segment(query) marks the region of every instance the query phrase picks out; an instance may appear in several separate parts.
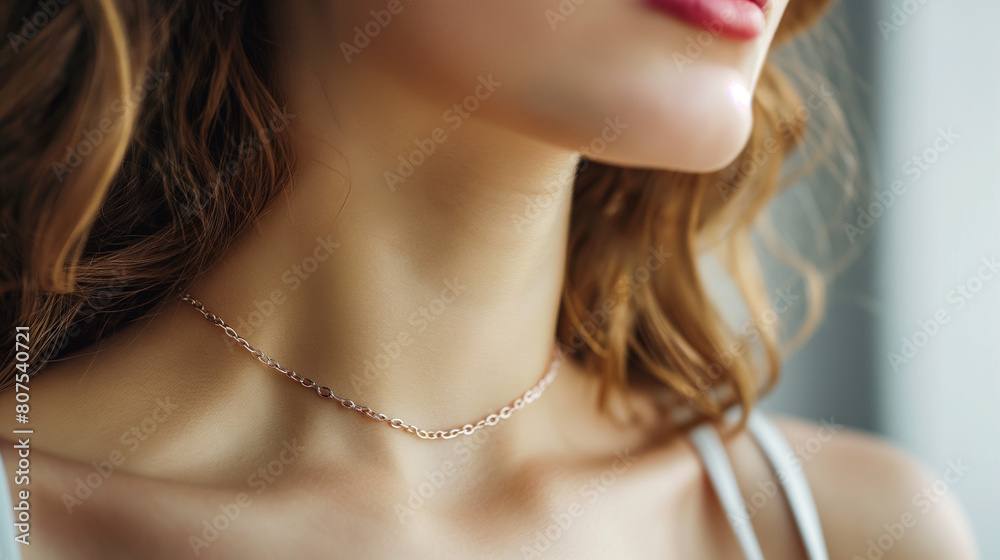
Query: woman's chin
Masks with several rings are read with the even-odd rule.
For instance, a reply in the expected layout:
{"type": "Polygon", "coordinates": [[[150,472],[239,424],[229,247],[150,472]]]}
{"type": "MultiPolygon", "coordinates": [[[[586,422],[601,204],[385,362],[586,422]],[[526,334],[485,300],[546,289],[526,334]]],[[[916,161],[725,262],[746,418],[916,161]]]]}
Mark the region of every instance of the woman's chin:
{"type": "Polygon", "coordinates": [[[613,95],[602,100],[609,113],[616,115],[610,121],[617,124],[613,141],[605,142],[598,140],[584,144],[583,154],[590,159],[613,165],[697,173],[708,173],[724,168],[738,157],[749,139],[753,124],[752,95],[740,73],[730,68],[714,66],[688,69],[684,74],[668,73],[645,76],[630,83],[619,82],[613,95]]]}
{"type": "Polygon", "coordinates": [[[750,111],[719,111],[710,117],[704,118],[690,114],[666,123],[659,124],[647,120],[631,126],[628,136],[623,135],[617,142],[599,146],[598,150],[583,150],[583,155],[589,159],[616,166],[675,171],[689,173],[709,173],[721,170],[733,162],[743,151],[750,137],[753,119],[750,111]],[[695,123],[704,123],[709,120],[714,121],[712,126],[699,126],[695,123]]]}

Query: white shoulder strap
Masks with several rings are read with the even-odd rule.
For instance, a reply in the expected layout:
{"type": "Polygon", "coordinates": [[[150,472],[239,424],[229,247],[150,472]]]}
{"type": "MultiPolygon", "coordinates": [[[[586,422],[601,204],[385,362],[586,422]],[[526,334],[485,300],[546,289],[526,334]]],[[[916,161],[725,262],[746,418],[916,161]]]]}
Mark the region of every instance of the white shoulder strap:
{"type": "Polygon", "coordinates": [[[9,487],[7,481],[7,472],[3,465],[2,456],[0,456],[0,472],[3,476],[3,479],[0,483],[0,558],[7,560],[21,560],[20,550],[16,541],[14,512],[9,487]]]}
{"type": "Polygon", "coordinates": [[[800,463],[781,432],[764,414],[753,411],[749,418],[748,427],[775,470],[788,501],[808,555],[809,560],[828,560],[828,553],[816,506],[807,481],[802,471],[800,463]]]}
{"type": "Polygon", "coordinates": [[[749,519],[749,514],[743,501],[733,469],[717,432],[712,424],[705,424],[692,430],[689,437],[699,453],[727,517],[747,560],[764,560],[763,554],[749,519]]]}

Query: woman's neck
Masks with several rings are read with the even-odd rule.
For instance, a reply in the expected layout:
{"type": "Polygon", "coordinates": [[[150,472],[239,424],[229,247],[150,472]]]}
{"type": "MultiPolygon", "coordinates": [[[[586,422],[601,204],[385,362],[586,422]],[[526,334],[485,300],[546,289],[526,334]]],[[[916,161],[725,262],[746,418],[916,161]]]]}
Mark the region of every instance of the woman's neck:
{"type": "MultiPolygon", "coordinates": [[[[385,76],[342,75],[334,85],[318,78],[303,63],[286,69],[289,126],[276,134],[291,134],[298,158],[292,182],[245,237],[191,287],[192,294],[269,356],[344,397],[428,430],[459,428],[499,409],[534,385],[547,368],[551,356],[564,271],[572,182],[578,156],[518,137],[480,120],[471,112],[448,111],[398,88],[385,76]]],[[[470,82],[470,96],[488,97],[497,77],[470,82]]],[[[227,342],[221,337],[205,341],[205,351],[220,351],[227,342]]],[[[237,354],[233,358],[256,364],[250,357],[237,354]]],[[[384,429],[390,438],[401,434],[384,429]]]]}

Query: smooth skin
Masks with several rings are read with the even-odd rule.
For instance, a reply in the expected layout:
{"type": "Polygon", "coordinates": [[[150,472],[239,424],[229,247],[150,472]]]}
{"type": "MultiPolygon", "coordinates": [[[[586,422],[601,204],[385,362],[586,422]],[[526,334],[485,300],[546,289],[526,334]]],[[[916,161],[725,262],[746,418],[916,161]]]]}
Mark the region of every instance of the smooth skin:
{"type": "MultiPolygon", "coordinates": [[[[786,1],[774,1],[763,37],[740,43],[719,39],[690,65],[679,67],[674,57],[698,31],[627,0],[589,0],[555,26],[537,0],[408,2],[361,52],[346,57],[344,47],[387,3],[369,0],[283,4],[274,14],[283,87],[289,96],[286,128],[300,155],[293,182],[234,248],[190,288],[192,293],[270,356],[338,393],[426,429],[451,429],[494,412],[534,385],[549,362],[565,263],[572,174],[581,152],[606,162],[692,171],[716,170],[735,158],[752,125],[745,93],[752,90],[786,1]],[[386,176],[439,127],[448,136],[400,183],[386,176]],[[453,109],[478,91],[481,98],[475,111],[453,109]],[[613,141],[594,143],[612,124],[620,131],[613,141]]],[[[341,558],[354,554],[374,558],[741,558],[738,545],[693,449],[685,439],[658,429],[646,394],[629,395],[639,419],[629,423],[595,410],[596,381],[569,361],[544,396],[501,425],[472,439],[425,442],[352,413],[265,368],[184,302],[172,302],[100,344],[51,366],[31,382],[31,546],[22,548],[25,558],[341,558]],[[219,516],[232,517],[217,534],[204,525],[219,516]]],[[[913,508],[912,497],[934,481],[931,475],[885,444],[843,428],[803,464],[817,501],[833,559],[864,557],[868,542],[913,508]]],[[[975,559],[972,538],[954,500],[945,495],[882,559],[975,559]]],[[[784,499],[776,493],[751,518],[768,560],[798,560],[804,556],[784,499]]],[[[726,444],[748,499],[773,477],[754,443],[743,434],[726,444]]],[[[824,435],[818,424],[779,422],[794,447],[824,435]]],[[[0,447],[12,481],[17,460],[12,443],[0,447]]],[[[14,410],[14,395],[0,394],[0,410],[14,410]]]]}

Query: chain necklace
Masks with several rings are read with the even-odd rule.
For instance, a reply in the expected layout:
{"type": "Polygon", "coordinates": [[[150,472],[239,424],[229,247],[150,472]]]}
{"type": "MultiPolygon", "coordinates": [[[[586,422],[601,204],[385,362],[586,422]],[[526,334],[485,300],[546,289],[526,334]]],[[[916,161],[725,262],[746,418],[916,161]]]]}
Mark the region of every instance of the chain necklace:
{"type": "Polygon", "coordinates": [[[386,423],[393,428],[403,430],[422,439],[451,439],[461,435],[470,435],[487,426],[494,426],[539,397],[557,376],[562,360],[562,354],[556,347],[553,352],[554,357],[547,371],[535,386],[496,413],[491,414],[473,424],[466,424],[461,428],[428,432],[397,418],[391,418],[385,414],[376,412],[367,406],[361,406],[350,400],[336,395],[327,387],[319,386],[310,379],[303,377],[294,371],[283,367],[275,360],[253,347],[230,326],[215,314],[208,311],[201,302],[195,299],[189,294],[185,294],[180,298],[194,307],[208,320],[224,330],[225,334],[237,342],[263,364],[281,373],[307,388],[314,389],[319,396],[337,401],[344,407],[355,411],[377,421],[386,423]]]}

